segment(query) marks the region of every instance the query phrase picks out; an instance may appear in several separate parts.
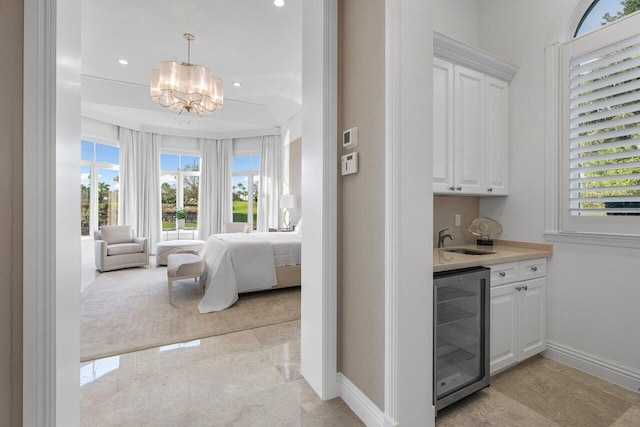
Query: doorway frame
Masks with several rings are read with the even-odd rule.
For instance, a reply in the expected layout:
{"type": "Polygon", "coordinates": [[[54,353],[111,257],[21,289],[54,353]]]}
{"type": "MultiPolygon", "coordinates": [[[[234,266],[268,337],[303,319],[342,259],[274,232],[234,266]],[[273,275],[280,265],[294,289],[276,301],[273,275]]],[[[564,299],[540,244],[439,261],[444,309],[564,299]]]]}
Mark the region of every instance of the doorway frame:
{"type": "MultiPolygon", "coordinates": [[[[24,243],[23,258],[31,260],[23,268],[23,425],[80,425],[79,385],[80,239],[76,239],[79,214],[64,207],[80,205],[76,171],[80,171],[80,80],[81,0],[24,0],[24,85],[23,134],[24,152],[31,154],[24,157],[24,243]]],[[[317,236],[323,248],[321,259],[315,259],[306,252],[307,268],[303,269],[303,277],[311,281],[310,266],[319,265],[324,273],[318,290],[322,296],[320,303],[307,293],[303,295],[307,310],[303,312],[302,330],[308,329],[312,349],[320,348],[321,358],[305,357],[301,367],[321,398],[328,399],[336,396],[336,333],[337,303],[335,265],[335,244],[336,238],[335,201],[331,209],[331,192],[335,193],[335,157],[324,156],[323,165],[327,172],[322,180],[303,190],[303,200],[310,201],[315,193],[327,191],[329,204],[320,210],[328,215],[323,219],[324,227],[317,236]],[[324,331],[317,335],[312,332],[316,330],[324,331]]],[[[315,51],[306,57],[313,59],[319,54],[321,61],[313,68],[320,73],[310,75],[316,82],[309,91],[320,90],[322,110],[326,112],[321,123],[321,147],[330,146],[337,150],[327,130],[335,127],[337,106],[335,96],[328,100],[323,98],[328,91],[335,94],[336,81],[337,0],[322,0],[320,20],[312,19],[321,26],[303,27],[304,37],[315,51]],[[334,68],[332,79],[327,83],[331,71],[325,67],[330,62],[334,68]]],[[[307,11],[320,3],[312,0],[304,0],[307,11]]],[[[312,245],[312,231],[305,233],[305,245],[312,245]]]]}
{"type": "MultiPolygon", "coordinates": [[[[80,239],[76,239],[80,214],[64,207],[80,205],[77,178],[80,165],[79,145],[80,137],[80,0],[24,0],[24,105],[23,116],[24,162],[24,242],[23,297],[23,425],[80,425],[79,380],[80,239]]],[[[408,195],[431,187],[430,166],[420,163],[416,155],[430,158],[430,78],[431,20],[432,0],[386,0],[386,64],[385,101],[386,141],[385,196],[387,201],[385,273],[385,426],[433,423],[433,406],[428,404],[431,397],[431,330],[433,321],[428,289],[431,278],[431,250],[423,244],[431,241],[432,204],[430,197],[419,205],[408,195]],[[415,337],[417,319],[420,338],[415,337]]],[[[337,0],[303,0],[307,26],[303,26],[303,45],[313,49],[306,57],[315,57],[305,75],[317,78],[316,85],[303,85],[303,100],[317,92],[321,95],[303,115],[303,129],[312,129],[321,139],[311,146],[321,151],[321,179],[314,178],[304,186],[309,175],[303,175],[303,205],[308,209],[314,206],[313,198],[330,203],[320,206],[319,218],[305,223],[305,246],[319,244],[321,257],[313,260],[311,252],[304,251],[303,281],[311,280],[315,268],[321,272],[320,281],[302,296],[303,311],[302,330],[312,333],[302,343],[302,370],[305,378],[324,400],[337,395],[337,286],[335,250],[337,243],[336,211],[337,159],[337,0]],[[320,224],[319,232],[310,232],[309,222],[320,224]],[[312,115],[314,107],[323,120],[308,120],[312,115]],[[312,304],[318,294],[321,304],[312,304]]]]}

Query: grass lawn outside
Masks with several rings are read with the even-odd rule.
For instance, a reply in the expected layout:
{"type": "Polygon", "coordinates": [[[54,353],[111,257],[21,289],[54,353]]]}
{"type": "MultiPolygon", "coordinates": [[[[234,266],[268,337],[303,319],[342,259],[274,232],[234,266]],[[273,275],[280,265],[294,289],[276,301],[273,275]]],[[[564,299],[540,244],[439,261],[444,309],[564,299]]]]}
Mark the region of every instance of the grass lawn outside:
{"type": "MultiPolygon", "coordinates": [[[[247,217],[248,201],[233,201],[233,222],[244,222],[244,223],[248,222],[247,217]]],[[[253,229],[257,229],[257,204],[254,204],[253,221],[253,229]]]]}

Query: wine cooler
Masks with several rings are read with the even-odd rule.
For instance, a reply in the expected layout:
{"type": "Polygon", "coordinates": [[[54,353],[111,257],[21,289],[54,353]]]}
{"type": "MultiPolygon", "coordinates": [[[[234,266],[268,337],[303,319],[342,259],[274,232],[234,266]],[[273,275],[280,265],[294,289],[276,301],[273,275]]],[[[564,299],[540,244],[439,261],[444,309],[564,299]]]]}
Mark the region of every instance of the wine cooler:
{"type": "Polygon", "coordinates": [[[490,317],[489,313],[490,301],[490,269],[481,267],[434,273],[434,404],[437,411],[489,385],[490,381],[489,369],[490,317]]]}

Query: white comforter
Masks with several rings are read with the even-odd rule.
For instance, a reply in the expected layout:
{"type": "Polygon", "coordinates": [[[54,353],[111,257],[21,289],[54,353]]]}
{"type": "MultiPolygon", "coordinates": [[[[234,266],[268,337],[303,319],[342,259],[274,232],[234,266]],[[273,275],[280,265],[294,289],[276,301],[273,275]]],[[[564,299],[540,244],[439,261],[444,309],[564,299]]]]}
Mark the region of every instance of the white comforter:
{"type": "Polygon", "coordinates": [[[204,313],[223,310],[234,304],[238,298],[238,293],[270,289],[277,284],[275,267],[300,264],[301,236],[293,233],[231,233],[213,235],[207,240],[205,257],[206,271],[204,279],[205,287],[205,294],[198,306],[200,313],[204,313]]]}

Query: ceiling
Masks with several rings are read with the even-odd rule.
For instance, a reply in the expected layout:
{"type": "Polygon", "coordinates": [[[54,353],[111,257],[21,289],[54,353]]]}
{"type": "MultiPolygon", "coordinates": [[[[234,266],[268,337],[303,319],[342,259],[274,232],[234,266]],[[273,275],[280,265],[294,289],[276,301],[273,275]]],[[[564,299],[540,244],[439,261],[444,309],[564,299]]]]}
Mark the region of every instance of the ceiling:
{"type": "Polygon", "coordinates": [[[279,127],[301,110],[301,0],[288,0],[283,8],[275,7],[272,0],[108,0],[82,0],[82,110],[84,116],[145,129],[176,130],[222,134],[249,132],[279,127]],[[187,43],[183,36],[187,32],[196,36],[191,45],[191,62],[208,68],[224,82],[224,108],[210,115],[196,118],[180,117],[177,121],[173,114],[149,99],[150,72],[163,60],[187,61],[187,43]],[[128,66],[117,63],[120,58],[128,60],[128,66]],[[231,82],[240,82],[242,87],[234,87],[231,82]]]}

